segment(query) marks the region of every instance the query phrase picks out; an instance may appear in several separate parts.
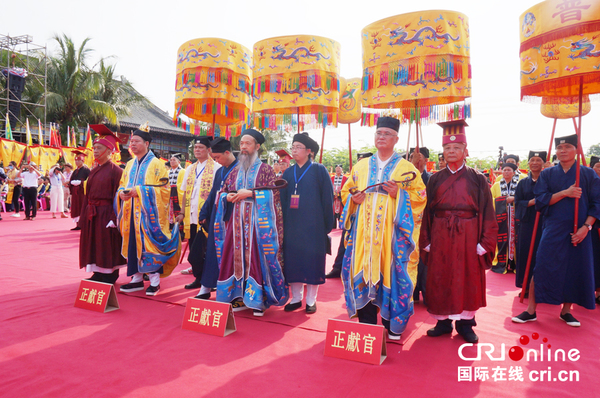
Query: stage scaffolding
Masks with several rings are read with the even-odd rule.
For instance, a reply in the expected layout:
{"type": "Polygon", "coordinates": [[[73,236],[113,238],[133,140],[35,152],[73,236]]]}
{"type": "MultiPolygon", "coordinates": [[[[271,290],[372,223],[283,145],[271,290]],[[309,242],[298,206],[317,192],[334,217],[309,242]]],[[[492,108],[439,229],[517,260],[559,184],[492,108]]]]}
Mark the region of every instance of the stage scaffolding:
{"type": "MultiPolygon", "coordinates": [[[[46,106],[47,76],[48,63],[46,46],[33,43],[32,37],[28,35],[14,36],[0,34],[0,71],[22,68],[27,72],[23,93],[20,101],[10,97],[10,91],[7,86],[7,77],[0,72],[0,137],[4,138],[8,121],[7,116],[17,119],[17,128],[13,129],[13,136],[15,140],[24,142],[25,138],[25,129],[26,119],[29,118],[32,135],[37,138],[38,119],[40,119],[46,131],[46,106]],[[10,103],[20,103],[21,107],[19,116],[9,110],[10,103]],[[37,92],[37,98],[30,97],[37,92]]],[[[46,141],[48,132],[46,132],[46,141]]]]}

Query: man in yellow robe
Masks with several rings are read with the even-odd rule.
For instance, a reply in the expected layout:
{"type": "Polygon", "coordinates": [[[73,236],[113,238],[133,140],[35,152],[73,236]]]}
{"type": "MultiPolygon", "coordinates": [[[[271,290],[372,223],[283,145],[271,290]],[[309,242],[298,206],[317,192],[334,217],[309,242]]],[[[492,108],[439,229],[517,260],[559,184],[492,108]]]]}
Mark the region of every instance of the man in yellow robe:
{"type": "Polygon", "coordinates": [[[143,130],[136,130],[131,137],[129,148],[136,157],[128,162],[122,176],[117,194],[118,226],[123,238],[121,253],[127,260],[127,275],[133,277],[130,283],[120,286],[121,292],[134,292],[144,289],[143,274],[148,273],[151,285],[146,289],[146,295],[155,296],[160,289],[160,276],[167,277],[177,265],[181,248],[178,225],[174,227],[172,235],[169,229],[168,210],[170,194],[168,183],[168,173],[162,161],[155,157],[149,147],[152,139],[149,133],[143,130]]]}
{"type": "Polygon", "coordinates": [[[381,312],[382,323],[386,328],[390,339],[399,340],[410,316],[414,313],[412,295],[417,273],[419,257],[417,240],[419,236],[422,213],[426,204],[425,186],[417,169],[394,151],[394,146],[398,141],[399,120],[389,117],[379,117],[374,141],[378,151],[372,158],[359,161],[354,167],[350,177],[342,189],[342,200],[346,203],[343,218],[347,244],[342,273],[347,309],[350,317],[358,316],[360,322],[376,324],[378,307],[381,312]]]}

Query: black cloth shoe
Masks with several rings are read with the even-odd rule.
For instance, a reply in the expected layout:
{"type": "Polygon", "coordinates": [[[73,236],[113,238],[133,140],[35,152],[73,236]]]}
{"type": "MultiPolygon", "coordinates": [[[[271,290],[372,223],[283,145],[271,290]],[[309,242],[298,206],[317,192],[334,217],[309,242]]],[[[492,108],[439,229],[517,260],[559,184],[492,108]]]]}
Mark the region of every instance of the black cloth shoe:
{"type": "Polygon", "coordinates": [[[452,323],[452,319],[446,319],[444,320],[438,320],[436,326],[432,328],[427,331],[427,335],[431,337],[437,337],[446,334],[451,334],[453,329],[452,323]]]}
{"type": "Polygon", "coordinates": [[[401,338],[401,334],[399,334],[392,332],[388,330],[388,340],[395,341],[399,341],[401,338]]]}
{"type": "Polygon", "coordinates": [[[71,229],[69,230],[74,231],[81,230],[81,228],[77,226],[71,229]]]}
{"type": "Polygon", "coordinates": [[[142,280],[141,282],[133,283],[129,283],[121,286],[120,289],[121,292],[127,292],[125,293],[140,291],[144,289],[144,283],[142,280]]]}
{"type": "Polygon", "coordinates": [[[519,323],[524,323],[529,322],[536,321],[536,313],[530,314],[526,311],[525,311],[520,314],[512,318],[512,322],[519,323]]]}
{"type": "Polygon", "coordinates": [[[577,327],[581,326],[580,322],[570,313],[568,313],[560,315],[560,319],[561,319],[567,323],[567,325],[575,327],[577,327]]]}
{"type": "Polygon", "coordinates": [[[341,274],[341,270],[333,268],[329,273],[327,273],[325,277],[328,279],[339,278],[340,278],[341,274]]]}
{"type": "Polygon", "coordinates": [[[210,299],[211,295],[210,291],[209,293],[199,294],[193,298],[198,299],[206,300],[210,299]]]}
{"type": "Polygon", "coordinates": [[[146,290],[146,295],[151,296],[155,296],[158,292],[160,289],[160,285],[156,286],[149,286],[146,290]]]}
{"type": "Polygon", "coordinates": [[[202,287],[202,286],[201,282],[197,279],[193,281],[195,282],[189,283],[191,284],[186,284],[184,288],[187,289],[198,289],[202,287]]]}
{"type": "Polygon", "coordinates": [[[491,269],[494,273],[503,274],[507,274],[506,265],[494,265],[496,266],[492,266],[491,269]]]}
{"type": "Polygon", "coordinates": [[[302,307],[302,303],[301,301],[296,303],[290,303],[288,304],[284,307],[284,311],[289,312],[294,311],[302,307]]]}
{"type": "Polygon", "coordinates": [[[473,330],[473,326],[476,326],[475,318],[467,320],[462,320],[456,321],[456,330],[458,334],[462,336],[464,340],[468,343],[478,343],[478,337],[473,330]]]}
{"type": "Polygon", "coordinates": [[[102,282],[108,283],[114,285],[118,279],[119,277],[119,269],[116,269],[116,270],[109,274],[102,274],[102,282]]]}
{"type": "Polygon", "coordinates": [[[316,312],[317,310],[317,308],[316,303],[311,306],[310,307],[307,303],[306,307],[306,313],[308,314],[312,314],[316,312]]]}
{"type": "Polygon", "coordinates": [[[102,274],[97,272],[93,272],[93,275],[87,280],[94,281],[103,282],[103,276],[102,274]]]}

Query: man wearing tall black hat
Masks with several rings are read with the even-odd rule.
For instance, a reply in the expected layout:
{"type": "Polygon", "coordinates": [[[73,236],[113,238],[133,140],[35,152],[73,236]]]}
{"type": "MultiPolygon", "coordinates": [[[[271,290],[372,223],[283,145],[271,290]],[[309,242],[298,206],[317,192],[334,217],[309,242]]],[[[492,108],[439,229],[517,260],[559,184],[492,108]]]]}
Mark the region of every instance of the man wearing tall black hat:
{"type": "MultiPolygon", "coordinates": [[[[527,177],[519,181],[514,196],[516,235],[516,287],[522,287],[527,261],[529,255],[536,215],[534,190],[544,165],[547,159],[547,152],[543,151],[530,151],[528,158],[529,169],[530,171],[527,177]]],[[[528,278],[527,285],[531,279],[536,262],[536,255],[543,226],[543,217],[539,217],[537,232],[535,238],[535,245],[531,257],[530,270],[528,278]]]]}
{"type": "Polygon", "coordinates": [[[70,213],[71,217],[76,224],[77,225],[70,230],[79,230],[81,229],[78,223],[82,207],[85,194],[84,184],[90,174],[90,170],[84,162],[87,155],[83,150],[74,150],[76,169],[71,174],[69,181],[69,187],[68,187],[71,197],[71,208],[70,213]]]}
{"type": "Polygon", "coordinates": [[[242,132],[238,162],[226,179],[222,190],[228,194],[219,196],[214,228],[215,234],[216,251],[220,262],[220,271],[217,284],[217,301],[233,303],[233,311],[239,311],[248,308],[254,309],[254,316],[263,316],[266,309],[273,305],[280,306],[287,302],[288,293],[283,274],[283,258],[282,254],[283,232],[283,221],[279,190],[275,189],[276,178],[272,167],[260,160],[259,153],[261,146],[266,140],[258,130],[248,129],[242,132]]]}
{"type": "Polygon", "coordinates": [[[378,310],[390,339],[398,340],[414,310],[412,299],[413,288],[416,278],[419,255],[415,245],[418,240],[422,212],[426,204],[425,186],[417,169],[393,150],[398,141],[399,119],[384,116],[378,118],[375,136],[376,155],[358,162],[353,168],[350,176],[342,190],[342,196],[346,204],[344,227],[348,232],[346,238],[347,245],[342,270],[342,279],[348,314],[352,318],[358,316],[360,322],[376,324],[378,310]]]}
{"type": "Polygon", "coordinates": [[[600,218],[600,179],[593,170],[587,167],[581,167],[579,187],[576,183],[578,138],[576,134],[555,139],[556,153],[560,164],[543,170],[534,190],[536,210],[544,213],[544,224],[537,254],[536,265],[529,289],[529,302],[527,310],[512,318],[513,322],[522,323],[536,320],[536,307],[538,303],[561,305],[560,319],[570,326],[580,326],[580,322],[570,313],[573,302],[587,309],[595,309],[595,291],[593,258],[591,234],[592,226],[596,220],[600,218]],[[576,231],[574,231],[575,200],[578,199],[578,214],[576,231]]]}
{"type": "Polygon", "coordinates": [[[216,173],[210,193],[203,205],[198,217],[199,223],[207,230],[208,234],[206,242],[202,239],[197,239],[190,247],[190,253],[188,260],[192,265],[197,274],[201,275],[197,279],[200,284],[200,290],[196,298],[203,299],[209,299],[211,294],[211,289],[217,288],[217,281],[219,274],[219,268],[215,242],[214,229],[218,198],[223,192],[223,187],[226,179],[237,164],[237,160],[232,152],[231,142],[219,136],[210,142],[212,156],[217,163],[221,165],[216,173]]]}
{"type": "Polygon", "coordinates": [[[168,184],[168,173],[163,162],[156,157],[150,149],[152,139],[147,124],[134,131],[130,139],[129,148],[135,157],[128,162],[122,176],[118,191],[117,209],[119,229],[123,237],[122,254],[127,260],[127,276],[132,276],[131,282],[120,287],[120,291],[128,293],[144,289],[143,273],[149,273],[150,285],[146,290],[146,295],[155,296],[160,289],[160,278],[168,276],[177,265],[180,256],[181,246],[178,228],[174,228],[172,233],[169,228],[168,211],[170,191],[168,184]]]}
{"type": "Polygon", "coordinates": [[[491,189],[498,224],[499,228],[497,240],[497,248],[496,257],[493,262],[492,271],[500,274],[504,274],[515,269],[515,249],[516,239],[514,209],[514,197],[520,177],[516,174],[517,166],[511,162],[505,162],[502,167],[502,177],[495,182],[491,189]]]}
{"type": "Polygon", "coordinates": [[[311,314],[317,311],[316,303],[318,286],[325,282],[325,265],[329,242],[328,234],[335,225],[333,209],[333,190],[329,174],[324,166],[312,161],[319,149],[317,142],[310,138],[307,133],[293,135],[292,156],[296,164],[284,172],[283,177],[288,183],[287,187],[281,191],[281,200],[284,217],[284,249],[285,278],[291,289],[291,301],[285,307],[285,311],[293,311],[302,307],[304,288],[306,283],[306,313],[311,314]]]}
{"type": "Polygon", "coordinates": [[[466,165],[467,145],[465,130],[467,123],[463,120],[438,123],[443,129],[443,153],[448,166],[431,176],[427,188],[427,206],[423,214],[423,220],[419,244],[422,250],[427,253],[425,260],[428,269],[426,287],[428,312],[437,322],[435,327],[428,330],[426,334],[432,338],[452,333],[455,320],[456,330],[468,343],[478,342],[478,337],[472,329],[476,325],[475,316],[478,309],[486,306],[486,295],[485,270],[491,266],[496,244],[497,228],[490,190],[486,179],[482,174],[466,165]]]}
{"type": "Polygon", "coordinates": [[[83,197],[78,224],[81,228],[79,258],[79,267],[93,273],[90,279],[96,281],[114,284],[119,276],[119,269],[125,266],[127,262],[121,254],[122,242],[122,237],[117,227],[117,220],[114,210],[114,199],[119,186],[123,170],[112,161],[112,155],[120,141],[114,132],[104,125],[90,125],[91,129],[99,135],[93,142],[93,153],[97,166],[90,171],[86,179],[86,193],[83,197]]]}

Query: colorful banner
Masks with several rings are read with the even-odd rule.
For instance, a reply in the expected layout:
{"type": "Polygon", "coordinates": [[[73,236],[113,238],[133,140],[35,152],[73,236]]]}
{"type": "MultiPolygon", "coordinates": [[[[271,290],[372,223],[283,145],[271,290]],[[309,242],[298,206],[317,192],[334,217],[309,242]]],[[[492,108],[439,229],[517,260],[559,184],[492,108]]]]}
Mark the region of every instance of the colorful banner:
{"type": "Polygon", "coordinates": [[[360,100],[361,79],[359,78],[346,79],[341,76],[340,81],[341,92],[340,90],[340,103],[338,119],[339,123],[350,124],[361,120],[361,116],[362,106],[360,100]]]}
{"type": "Polygon", "coordinates": [[[381,20],[369,25],[362,30],[363,67],[362,88],[362,103],[364,107],[381,109],[392,108],[408,109],[454,103],[471,97],[471,85],[470,44],[468,19],[464,14],[451,11],[430,10],[398,15],[381,20]]]}
{"type": "Polygon", "coordinates": [[[254,61],[252,94],[253,98],[253,111],[263,114],[275,114],[296,115],[295,121],[302,124],[303,118],[298,119],[298,115],[316,115],[322,124],[337,124],[337,115],[339,104],[340,44],[333,40],[319,36],[302,35],[298,36],[284,36],[267,39],[257,42],[254,46],[253,57],[254,61]]]}
{"type": "MultiPolygon", "coordinates": [[[[583,75],[584,87],[583,94],[594,94],[600,92],[600,24],[600,2],[592,0],[548,0],[533,6],[520,16],[520,29],[521,45],[520,50],[521,98],[529,96],[548,97],[547,101],[551,101],[553,97],[571,97],[574,102],[578,102],[580,79],[583,75]]],[[[556,99],[557,103],[566,101],[563,99],[556,99]]]]}
{"type": "Polygon", "coordinates": [[[175,118],[182,114],[192,119],[212,124],[214,120],[220,127],[246,121],[251,110],[251,76],[252,70],[251,59],[252,53],[245,47],[235,42],[217,38],[204,38],[191,40],[183,44],[178,50],[175,107],[175,118]]]}

